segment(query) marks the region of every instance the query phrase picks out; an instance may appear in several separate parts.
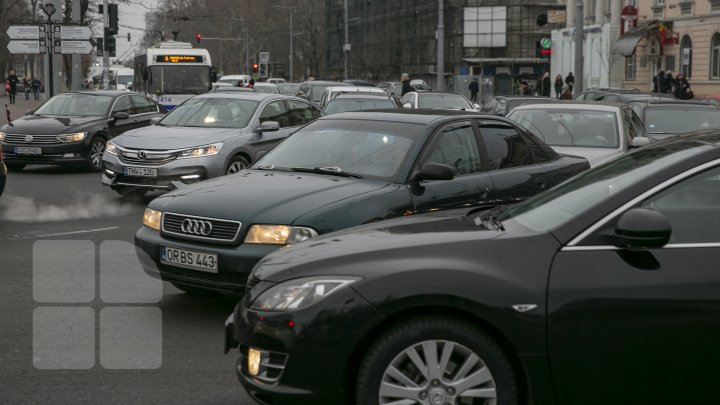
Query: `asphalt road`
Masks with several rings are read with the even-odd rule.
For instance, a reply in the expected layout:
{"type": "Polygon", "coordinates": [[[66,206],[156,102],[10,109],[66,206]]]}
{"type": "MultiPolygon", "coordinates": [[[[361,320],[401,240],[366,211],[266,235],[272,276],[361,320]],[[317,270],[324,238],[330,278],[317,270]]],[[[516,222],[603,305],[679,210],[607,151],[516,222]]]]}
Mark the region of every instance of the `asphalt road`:
{"type": "Polygon", "coordinates": [[[99,174],[78,169],[47,166],[30,166],[21,172],[11,172],[4,195],[0,199],[0,349],[0,404],[47,403],[61,404],[132,403],[253,404],[237,381],[234,372],[236,353],[223,355],[223,323],[239,298],[227,296],[194,297],[184,294],[167,283],[157,283],[156,299],[133,301],[137,290],[113,277],[121,277],[136,265],[132,242],[134,233],[140,226],[146,201],[125,202],[100,185],[99,174]],[[81,285],[90,285],[89,296],[76,293],[81,285]],[[82,266],[89,267],[94,274],[77,275],[82,266]],[[150,317],[137,316],[137,312],[122,312],[123,308],[139,310],[150,317]],[[62,274],[70,274],[80,278],[69,280],[62,274]],[[108,252],[107,246],[114,246],[114,252],[108,252]]]}

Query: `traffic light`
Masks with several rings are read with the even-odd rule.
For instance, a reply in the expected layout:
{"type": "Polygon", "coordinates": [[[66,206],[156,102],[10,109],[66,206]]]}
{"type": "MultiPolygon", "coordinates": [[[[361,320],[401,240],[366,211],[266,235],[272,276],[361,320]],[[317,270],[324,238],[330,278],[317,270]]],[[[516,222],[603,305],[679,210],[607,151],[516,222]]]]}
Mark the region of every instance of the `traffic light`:
{"type": "Polygon", "coordinates": [[[548,24],[548,15],[543,13],[541,14],[539,14],[536,20],[536,22],[537,26],[541,27],[544,26],[548,24]]]}
{"type": "MultiPolygon", "coordinates": [[[[109,4],[108,11],[109,17],[109,21],[110,35],[114,35],[118,34],[118,4],[109,4]]],[[[104,8],[101,3],[99,6],[99,12],[102,16],[104,12],[104,8]]]]}
{"type": "Polygon", "coordinates": [[[110,36],[111,37],[107,38],[106,45],[106,49],[110,57],[114,57],[116,54],[116,40],[114,37],[110,36]]]}
{"type": "Polygon", "coordinates": [[[201,41],[201,34],[197,33],[199,34],[196,34],[196,40],[199,45],[201,41]]]}
{"type": "Polygon", "coordinates": [[[258,73],[259,71],[259,64],[257,63],[253,63],[252,66],[252,73],[258,73]]]}

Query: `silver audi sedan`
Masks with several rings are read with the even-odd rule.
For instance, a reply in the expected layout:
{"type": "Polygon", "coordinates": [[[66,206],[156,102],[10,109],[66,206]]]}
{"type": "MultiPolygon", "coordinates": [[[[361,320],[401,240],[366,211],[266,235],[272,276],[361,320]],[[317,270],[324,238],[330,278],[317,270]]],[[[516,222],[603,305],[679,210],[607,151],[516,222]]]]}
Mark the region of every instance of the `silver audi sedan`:
{"type": "Polygon", "coordinates": [[[110,141],[103,156],[104,166],[101,182],[124,197],[141,197],[151,190],[171,190],[207,179],[237,172],[248,166],[296,130],[320,116],[319,110],[301,98],[279,94],[211,92],[189,99],[153,125],[126,132],[110,141]]]}

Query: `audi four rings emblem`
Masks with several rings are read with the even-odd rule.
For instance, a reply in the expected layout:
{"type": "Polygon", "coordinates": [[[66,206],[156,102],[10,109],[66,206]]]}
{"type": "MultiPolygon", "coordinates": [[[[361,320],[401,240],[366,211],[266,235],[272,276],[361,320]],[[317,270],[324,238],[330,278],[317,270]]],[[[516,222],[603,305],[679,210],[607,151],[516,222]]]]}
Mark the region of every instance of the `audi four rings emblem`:
{"type": "Polygon", "coordinates": [[[207,221],[188,219],[184,219],[181,225],[181,229],[184,233],[202,236],[209,236],[212,232],[213,227],[211,221],[207,221]]]}

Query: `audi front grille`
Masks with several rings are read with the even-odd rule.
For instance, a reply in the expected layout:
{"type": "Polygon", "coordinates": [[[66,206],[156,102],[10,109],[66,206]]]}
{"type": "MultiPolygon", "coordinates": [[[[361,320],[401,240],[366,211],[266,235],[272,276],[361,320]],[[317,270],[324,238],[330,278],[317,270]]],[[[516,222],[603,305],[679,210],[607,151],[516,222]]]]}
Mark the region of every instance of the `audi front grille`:
{"type": "Polygon", "coordinates": [[[242,223],[238,221],[232,221],[220,219],[193,216],[174,213],[164,213],[162,221],[162,233],[184,239],[220,242],[230,244],[237,241],[242,223]]]}

